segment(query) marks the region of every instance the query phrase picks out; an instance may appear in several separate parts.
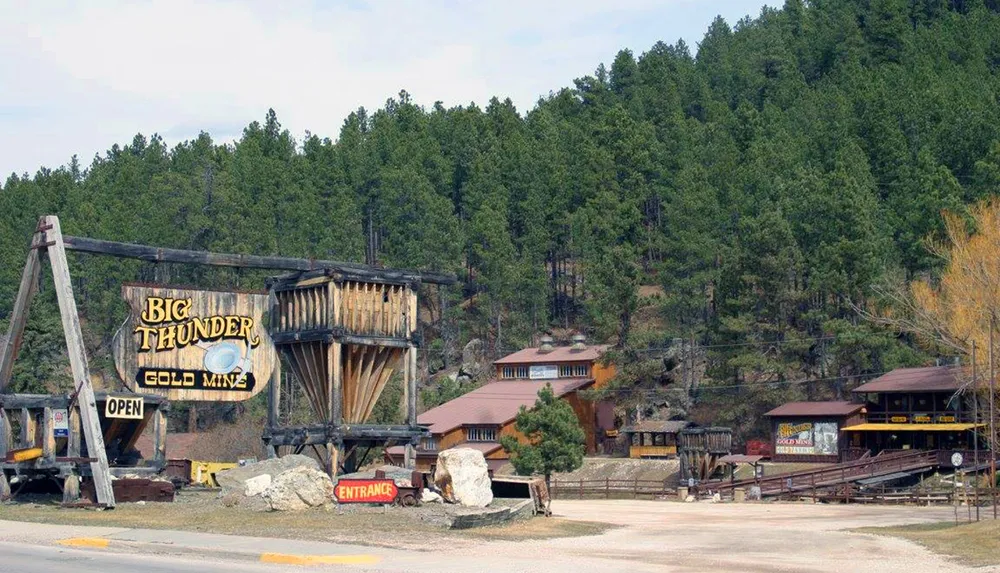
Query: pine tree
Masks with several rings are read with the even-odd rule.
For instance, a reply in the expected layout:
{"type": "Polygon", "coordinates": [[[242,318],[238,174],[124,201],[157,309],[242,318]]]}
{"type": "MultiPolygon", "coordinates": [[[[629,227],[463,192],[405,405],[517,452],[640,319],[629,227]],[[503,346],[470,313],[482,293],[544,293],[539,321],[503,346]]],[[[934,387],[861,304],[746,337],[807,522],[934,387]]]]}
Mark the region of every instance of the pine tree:
{"type": "Polygon", "coordinates": [[[527,442],[521,442],[514,436],[502,436],[501,442],[518,474],[523,475],[541,474],[545,476],[546,484],[550,485],[551,474],[555,472],[571,472],[582,466],[585,449],[585,434],[573,409],[568,402],[556,397],[550,383],[538,391],[538,397],[533,408],[529,410],[522,405],[516,418],[515,429],[527,438],[527,442]]]}

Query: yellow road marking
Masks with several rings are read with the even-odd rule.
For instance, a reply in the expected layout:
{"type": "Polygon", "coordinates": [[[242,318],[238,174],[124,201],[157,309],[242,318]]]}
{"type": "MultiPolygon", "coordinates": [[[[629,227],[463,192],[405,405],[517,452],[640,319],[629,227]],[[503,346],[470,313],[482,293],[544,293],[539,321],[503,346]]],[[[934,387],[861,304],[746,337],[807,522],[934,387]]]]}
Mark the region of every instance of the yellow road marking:
{"type": "Polygon", "coordinates": [[[277,564],[296,565],[328,565],[332,564],[349,565],[361,565],[378,563],[382,558],[374,555],[295,555],[275,553],[264,553],[260,555],[260,562],[277,564]]]}
{"type": "Polygon", "coordinates": [[[66,546],[77,547],[105,548],[109,546],[110,541],[108,539],[100,538],[71,538],[57,541],[58,544],[66,546]]]}

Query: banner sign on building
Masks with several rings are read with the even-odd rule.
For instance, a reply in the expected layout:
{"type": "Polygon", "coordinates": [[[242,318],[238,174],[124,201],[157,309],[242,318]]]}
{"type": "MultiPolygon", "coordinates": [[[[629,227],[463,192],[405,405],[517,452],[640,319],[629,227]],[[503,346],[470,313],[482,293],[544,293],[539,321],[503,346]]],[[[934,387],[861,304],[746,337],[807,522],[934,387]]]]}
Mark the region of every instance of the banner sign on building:
{"type": "Polygon", "coordinates": [[[398,494],[398,489],[393,479],[340,479],[337,484],[334,493],[338,503],[369,503],[390,504],[394,502],[398,494]]]}
{"type": "Polygon", "coordinates": [[[838,455],[838,428],[836,422],[804,422],[800,423],[784,422],[778,424],[776,440],[776,454],[816,455],[838,455]]]}
{"type": "Polygon", "coordinates": [[[555,379],[559,377],[559,369],[557,365],[531,365],[529,371],[529,379],[555,379]]]}
{"type": "Polygon", "coordinates": [[[249,399],[266,387],[277,360],[274,346],[262,322],[263,313],[268,310],[268,294],[216,291],[151,286],[125,285],[121,291],[131,310],[130,317],[115,336],[113,349],[118,372],[130,389],[140,393],[156,393],[171,400],[238,401],[249,399]]]}

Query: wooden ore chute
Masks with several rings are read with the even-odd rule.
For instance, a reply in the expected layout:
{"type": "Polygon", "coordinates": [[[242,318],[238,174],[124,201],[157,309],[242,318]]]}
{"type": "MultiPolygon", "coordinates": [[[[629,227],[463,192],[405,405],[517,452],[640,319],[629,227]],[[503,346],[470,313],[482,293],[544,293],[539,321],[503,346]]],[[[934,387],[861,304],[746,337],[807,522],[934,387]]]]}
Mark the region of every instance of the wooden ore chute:
{"type": "Polygon", "coordinates": [[[719,458],[731,453],[732,441],[732,429],[723,427],[708,427],[704,428],[687,428],[681,431],[678,436],[679,446],[678,454],[681,464],[679,476],[681,480],[681,485],[686,485],[688,479],[692,478],[698,481],[710,479],[713,473],[720,467],[719,458]]]}
{"type": "Polygon", "coordinates": [[[420,282],[416,280],[371,274],[363,276],[330,269],[286,275],[268,280],[268,286],[274,295],[271,317],[271,335],[286,365],[299,382],[313,412],[323,424],[297,427],[281,427],[277,425],[278,380],[272,381],[269,424],[265,437],[270,453],[280,446],[295,446],[297,452],[306,446],[326,446],[324,459],[332,476],[340,467],[353,472],[357,463],[358,448],[403,443],[407,448],[407,463],[412,466],[414,445],[429,432],[416,423],[417,365],[417,293],[420,282]],[[407,423],[402,426],[366,425],[383,390],[395,373],[403,373],[407,423]]]}

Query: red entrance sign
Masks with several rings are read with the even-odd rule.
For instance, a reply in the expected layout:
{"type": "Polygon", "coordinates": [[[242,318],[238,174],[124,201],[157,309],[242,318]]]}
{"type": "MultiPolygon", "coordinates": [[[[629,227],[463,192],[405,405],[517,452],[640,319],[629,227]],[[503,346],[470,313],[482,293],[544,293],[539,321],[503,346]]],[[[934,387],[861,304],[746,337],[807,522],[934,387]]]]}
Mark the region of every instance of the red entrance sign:
{"type": "Polygon", "coordinates": [[[377,503],[386,504],[394,502],[398,494],[398,490],[393,480],[389,479],[374,479],[370,480],[358,479],[340,479],[337,484],[334,493],[339,503],[377,503]]]}

